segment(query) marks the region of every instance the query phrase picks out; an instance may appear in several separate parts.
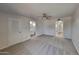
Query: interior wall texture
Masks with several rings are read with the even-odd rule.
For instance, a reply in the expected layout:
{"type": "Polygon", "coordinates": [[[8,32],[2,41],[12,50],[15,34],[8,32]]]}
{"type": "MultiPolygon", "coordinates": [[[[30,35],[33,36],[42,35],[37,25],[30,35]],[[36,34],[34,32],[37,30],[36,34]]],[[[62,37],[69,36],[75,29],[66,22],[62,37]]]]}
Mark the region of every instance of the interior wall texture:
{"type": "Polygon", "coordinates": [[[68,17],[61,18],[63,19],[63,23],[64,33],[64,37],[70,39],[72,39],[71,35],[72,31],[71,33],[71,28],[72,16],[68,16],[68,17]]]}
{"type": "Polygon", "coordinates": [[[79,7],[73,17],[72,24],[72,39],[73,43],[76,48],[79,54],[79,7]]]}
{"type": "Polygon", "coordinates": [[[29,24],[30,18],[24,17],[25,16],[14,15],[6,13],[4,13],[0,12],[0,49],[2,49],[15,44],[18,43],[22,42],[29,39],[30,37],[30,29],[29,26],[30,28],[29,24]]]}
{"type": "Polygon", "coordinates": [[[0,49],[6,47],[8,44],[8,17],[7,19],[8,16],[6,14],[2,13],[0,13],[0,49]]]}
{"type": "MultiPolygon", "coordinates": [[[[41,25],[39,28],[41,27],[41,28],[40,32],[41,30],[43,34],[55,36],[56,32],[55,34],[55,28],[56,30],[55,25],[58,18],[53,18],[50,20],[45,20],[47,19],[41,20],[40,18],[40,21],[42,21],[42,26],[41,23],[37,22],[41,25]]],[[[67,38],[71,39],[71,25],[72,17],[70,16],[66,17],[64,17],[62,18],[63,22],[63,27],[64,29],[63,28],[64,32],[64,37],[67,38]]]]}
{"type": "Polygon", "coordinates": [[[13,45],[18,43],[23,42],[29,39],[30,37],[31,32],[30,31],[30,20],[32,20],[36,22],[36,36],[43,34],[44,34],[43,28],[44,30],[43,21],[39,20],[41,19],[35,20],[33,19],[28,17],[20,16],[15,14],[14,16],[14,14],[10,14],[2,12],[0,12],[0,49],[2,49],[13,45]]]}

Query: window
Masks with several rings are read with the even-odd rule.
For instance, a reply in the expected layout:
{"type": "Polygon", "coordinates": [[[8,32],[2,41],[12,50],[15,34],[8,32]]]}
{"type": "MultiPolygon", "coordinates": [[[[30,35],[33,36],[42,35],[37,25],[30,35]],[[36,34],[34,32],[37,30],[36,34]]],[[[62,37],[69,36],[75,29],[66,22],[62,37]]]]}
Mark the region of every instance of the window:
{"type": "Polygon", "coordinates": [[[36,22],[34,21],[30,21],[30,30],[31,34],[33,34],[34,36],[36,29],[36,22]]]}
{"type": "Polygon", "coordinates": [[[63,21],[61,20],[57,20],[56,23],[55,27],[56,27],[55,31],[56,29],[56,37],[63,37],[63,21]]]}

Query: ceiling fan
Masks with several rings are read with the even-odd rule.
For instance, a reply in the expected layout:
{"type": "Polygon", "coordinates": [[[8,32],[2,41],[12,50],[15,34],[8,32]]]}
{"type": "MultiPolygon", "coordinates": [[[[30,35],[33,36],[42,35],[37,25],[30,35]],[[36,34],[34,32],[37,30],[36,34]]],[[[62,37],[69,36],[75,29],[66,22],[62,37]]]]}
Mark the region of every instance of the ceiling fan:
{"type": "Polygon", "coordinates": [[[49,16],[45,13],[43,13],[41,17],[43,18],[41,19],[46,18],[44,19],[49,20],[53,17],[51,16],[49,16]]]}

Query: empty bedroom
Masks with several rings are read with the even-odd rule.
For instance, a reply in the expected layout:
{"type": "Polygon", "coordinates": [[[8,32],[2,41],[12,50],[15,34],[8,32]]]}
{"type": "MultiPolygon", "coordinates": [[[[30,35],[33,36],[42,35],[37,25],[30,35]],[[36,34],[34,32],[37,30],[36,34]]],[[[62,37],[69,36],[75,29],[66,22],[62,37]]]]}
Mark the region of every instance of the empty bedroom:
{"type": "Polygon", "coordinates": [[[79,53],[79,30],[78,32],[79,28],[79,4],[77,3],[0,3],[0,55],[78,55],[79,53]]]}

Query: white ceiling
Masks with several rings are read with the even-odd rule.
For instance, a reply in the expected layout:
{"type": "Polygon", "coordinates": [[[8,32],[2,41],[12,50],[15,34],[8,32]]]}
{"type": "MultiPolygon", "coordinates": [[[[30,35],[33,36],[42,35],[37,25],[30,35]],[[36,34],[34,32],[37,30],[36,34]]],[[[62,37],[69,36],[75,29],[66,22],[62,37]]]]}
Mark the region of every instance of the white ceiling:
{"type": "Polygon", "coordinates": [[[14,4],[16,3],[12,3],[8,4],[0,4],[0,11],[11,13],[18,14],[26,16],[31,16],[35,17],[38,16],[42,16],[42,13],[46,13],[51,16],[56,17],[70,16],[71,15],[75,12],[78,6],[78,4],[74,3],[62,3],[64,4],[60,3],[28,3],[24,4],[24,3],[19,4],[21,3],[14,4]]]}

